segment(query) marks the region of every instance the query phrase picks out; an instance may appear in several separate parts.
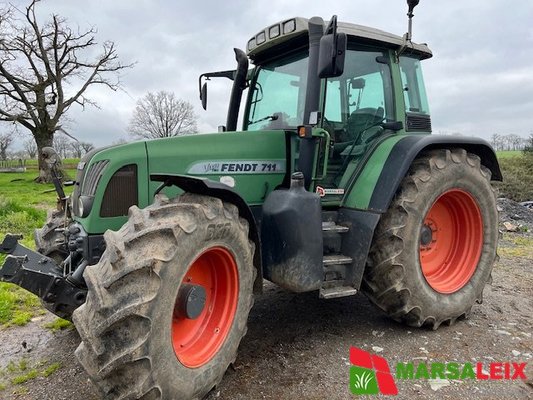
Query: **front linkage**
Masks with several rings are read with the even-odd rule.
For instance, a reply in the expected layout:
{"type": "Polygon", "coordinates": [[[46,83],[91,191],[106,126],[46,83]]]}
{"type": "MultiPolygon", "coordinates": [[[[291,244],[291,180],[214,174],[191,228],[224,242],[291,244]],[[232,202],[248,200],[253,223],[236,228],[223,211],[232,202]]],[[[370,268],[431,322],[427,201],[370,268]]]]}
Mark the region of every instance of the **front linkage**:
{"type": "MultiPolygon", "coordinates": [[[[0,246],[0,253],[7,254],[4,264],[0,270],[0,281],[13,283],[33,293],[42,299],[44,307],[60,317],[69,319],[75,309],[85,302],[87,290],[82,277],[84,267],[86,263],[78,267],[74,274],[67,274],[64,269],[56,260],[32,250],[18,243],[22,235],[7,234],[0,246]]],[[[62,187],[61,176],[57,168],[60,160],[53,148],[45,147],[42,151],[42,155],[50,167],[54,186],[58,196],[59,209],[68,211],[64,215],[70,215],[69,210],[68,199],[62,187]]],[[[77,242],[72,244],[74,252],[79,247],[77,242]]]]}
{"type": "Polygon", "coordinates": [[[33,293],[41,298],[46,308],[60,317],[69,318],[75,309],[85,302],[87,289],[73,282],[68,276],[64,276],[62,268],[52,259],[25,247],[18,242],[23,236],[7,234],[0,246],[0,253],[7,254],[4,264],[0,270],[0,280],[13,283],[33,293]]]}

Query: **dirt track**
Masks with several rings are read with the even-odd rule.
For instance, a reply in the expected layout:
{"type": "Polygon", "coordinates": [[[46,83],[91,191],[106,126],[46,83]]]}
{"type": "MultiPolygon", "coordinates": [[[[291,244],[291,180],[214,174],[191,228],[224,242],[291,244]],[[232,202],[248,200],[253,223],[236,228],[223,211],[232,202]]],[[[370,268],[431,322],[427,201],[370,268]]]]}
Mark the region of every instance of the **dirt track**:
{"type": "MultiPolygon", "coordinates": [[[[385,357],[393,369],[397,362],[497,362],[511,361],[529,362],[525,372],[530,382],[490,381],[445,381],[440,389],[425,380],[397,380],[400,398],[524,399],[533,397],[533,369],[531,365],[533,350],[533,256],[508,258],[502,257],[493,272],[493,285],[486,288],[484,303],[475,307],[470,319],[450,327],[444,326],[437,331],[407,328],[388,319],[369,304],[363,294],[348,298],[325,301],[318,299],[315,293],[297,295],[283,291],[272,284],[266,285],[264,294],[257,297],[250,316],[248,333],[241,345],[236,363],[227,373],[221,385],[209,395],[208,400],[227,399],[345,399],[355,398],[349,391],[349,346],[357,346],[385,357]]],[[[9,360],[18,360],[25,357],[35,362],[46,359],[52,362],[59,361],[62,369],[47,378],[39,377],[23,385],[9,386],[0,393],[1,399],[51,399],[58,400],[97,399],[97,393],[72,354],[79,341],[76,331],[61,332],[54,335],[41,328],[44,321],[40,319],[23,328],[10,328],[1,332],[3,342],[0,348],[0,366],[5,366],[9,360]],[[20,345],[26,341],[26,349],[20,345]]],[[[44,319],[54,319],[49,315],[44,319]]]]}

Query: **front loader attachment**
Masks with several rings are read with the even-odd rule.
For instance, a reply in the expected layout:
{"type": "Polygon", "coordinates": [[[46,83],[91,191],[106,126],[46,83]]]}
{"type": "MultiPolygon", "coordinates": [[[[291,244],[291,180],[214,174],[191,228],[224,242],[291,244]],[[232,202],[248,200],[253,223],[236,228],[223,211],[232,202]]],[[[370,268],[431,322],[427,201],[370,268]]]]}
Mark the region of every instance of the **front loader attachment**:
{"type": "Polygon", "coordinates": [[[65,276],[61,267],[52,259],[25,247],[18,242],[23,236],[7,234],[0,246],[0,253],[7,254],[4,264],[0,270],[0,281],[13,283],[27,290],[41,298],[45,307],[50,311],[63,318],[69,318],[75,309],[85,302],[87,289],[83,287],[79,287],[73,283],[65,276]]]}

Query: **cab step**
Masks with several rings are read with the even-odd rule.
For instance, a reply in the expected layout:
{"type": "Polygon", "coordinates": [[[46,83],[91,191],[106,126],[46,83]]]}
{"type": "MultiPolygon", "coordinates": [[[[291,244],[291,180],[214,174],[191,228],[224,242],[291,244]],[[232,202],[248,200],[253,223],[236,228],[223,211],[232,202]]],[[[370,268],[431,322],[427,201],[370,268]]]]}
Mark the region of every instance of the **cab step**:
{"type": "Polygon", "coordinates": [[[325,299],[335,298],[349,296],[356,294],[359,291],[353,287],[349,286],[351,282],[348,280],[349,272],[352,267],[353,262],[353,258],[342,254],[342,241],[346,236],[345,234],[350,231],[350,227],[338,223],[339,218],[338,211],[325,211],[322,213],[323,251],[323,260],[324,278],[319,293],[319,297],[325,299]]]}
{"type": "Polygon", "coordinates": [[[336,255],[327,255],[323,257],[323,266],[338,265],[351,264],[353,260],[351,257],[346,256],[338,254],[334,254],[336,255]]]}
{"type": "Polygon", "coordinates": [[[326,222],[322,222],[322,231],[325,233],[345,233],[349,231],[349,227],[348,227],[341,225],[337,225],[335,222],[331,221],[324,221],[326,222]]]}
{"type": "Polygon", "coordinates": [[[319,297],[325,299],[329,299],[349,296],[357,294],[358,290],[352,287],[348,286],[340,286],[338,287],[324,288],[319,290],[319,297]]]}

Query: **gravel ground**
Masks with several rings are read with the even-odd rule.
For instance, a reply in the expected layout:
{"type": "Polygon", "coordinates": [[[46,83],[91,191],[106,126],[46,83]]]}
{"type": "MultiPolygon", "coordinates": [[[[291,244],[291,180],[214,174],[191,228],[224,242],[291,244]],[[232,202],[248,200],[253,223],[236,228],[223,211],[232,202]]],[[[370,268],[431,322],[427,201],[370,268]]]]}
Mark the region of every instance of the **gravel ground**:
{"type": "Polygon", "coordinates": [[[497,203],[500,219],[500,223],[509,222],[514,225],[530,232],[533,231],[533,209],[527,208],[512,200],[505,198],[498,198],[497,203]]]}
{"type": "MultiPolygon", "coordinates": [[[[409,328],[390,320],[371,306],[363,295],[326,301],[318,299],[316,293],[296,294],[288,293],[271,284],[266,284],[264,294],[257,297],[249,319],[249,330],[241,345],[236,363],[228,371],[222,383],[208,396],[208,400],[241,399],[348,399],[357,397],[349,393],[349,346],[356,346],[385,357],[393,369],[397,362],[503,362],[507,361],[527,362],[526,373],[528,381],[480,381],[458,380],[440,382],[441,386],[424,380],[397,380],[400,399],[422,398],[427,399],[533,399],[533,369],[531,365],[533,350],[533,271],[533,252],[526,248],[511,257],[503,255],[493,271],[493,284],[485,289],[484,304],[475,306],[470,319],[461,321],[451,327],[443,326],[436,331],[409,328]]],[[[8,384],[0,393],[1,399],[78,400],[98,399],[97,392],[72,354],[80,340],[74,329],[54,334],[42,327],[44,323],[55,318],[48,314],[21,328],[9,328],[1,331],[0,366],[5,367],[9,361],[19,362],[23,358],[28,359],[30,364],[45,360],[60,363],[62,368],[47,378],[41,376],[21,385],[8,384]]],[[[501,245],[511,250],[517,241],[533,239],[533,235],[524,233],[506,233],[501,245]]],[[[8,382],[10,378],[5,369],[0,381],[8,382]]]]}

